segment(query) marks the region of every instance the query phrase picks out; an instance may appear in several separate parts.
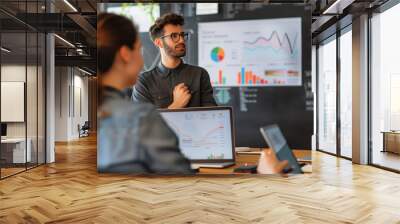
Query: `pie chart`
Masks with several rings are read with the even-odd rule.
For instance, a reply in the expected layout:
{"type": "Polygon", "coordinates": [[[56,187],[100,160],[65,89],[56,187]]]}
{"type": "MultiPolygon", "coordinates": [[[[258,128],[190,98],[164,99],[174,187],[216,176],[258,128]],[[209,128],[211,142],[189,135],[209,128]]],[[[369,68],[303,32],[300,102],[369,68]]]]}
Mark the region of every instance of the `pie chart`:
{"type": "Polygon", "coordinates": [[[221,62],[224,58],[225,54],[223,48],[217,47],[216,47],[212,49],[211,54],[211,59],[216,62],[221,62]]]}

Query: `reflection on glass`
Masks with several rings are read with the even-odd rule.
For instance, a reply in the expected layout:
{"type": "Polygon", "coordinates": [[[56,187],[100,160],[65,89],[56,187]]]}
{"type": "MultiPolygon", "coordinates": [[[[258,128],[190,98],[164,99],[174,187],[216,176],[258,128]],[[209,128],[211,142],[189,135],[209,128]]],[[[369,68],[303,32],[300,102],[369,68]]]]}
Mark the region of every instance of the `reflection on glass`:
{"type": "Polygon", "coordinates": [[[350,158],[352,157],[352,34],[351,30],[340,37],[340,70],[341,68],[340,77],[340,103],[341,137],[341,145],[340,149],[341,151],[341,155],[350,158]]]}
{"type": "Polygon", "coordinates": [[[25,170],[26,162],[30,160],[30,141],[26,141],[25,99],[26,81],[26,38],[26,34],[21,32],[17,33],[2,33],[1,40],[2,47],[6,47],[9,51],[2,51],[1,72],[1,122],[7,126],[7,134],[1,141],[2,172],[2,177],[8,176],[25,170]]]}
{"type": "Polygon", "coordinates": [[[38,44],[38,75],[37,79],[38,85],[38,123],[38,132],[37,141],[38,141],[37,145],[38,149],[37,151],[38,155],[37,157],[37,161],[39,165],[45,163],[45,69],[44,71],[45,63],[45,56],[46,58],[45,49],[45,35],[40,33],[39,32],[38,39],[39,37],[38,44]]]}
{"type": "Polygon", "coordinates": [[[318,129],[319,127],[318,143],[319,149],[327,152],[336,153],[336,41],[335,39],[323,45],[321,45],[318,50],[318,63],[319,67],[318,72],[318,80],[319,84],[318,88],[319,94],[319,100],[318,104],[319,110],[319,116],[318,129]]]}
{"type": "MultiPolygon", "coordinates": [[[[14,18],[0,12],[0,17],[9,23],[0,23],[1,41],[0,39],[1,55],[1,59],[0,63],[1,69],[1,107],[0,105],[2,128],[2,140],[0,146],[0,177],[3,178],[43,163],[45,162],[45,61],[45,35],[39,31],[27,26],[20,22],[16,22],[14,18]]],[[[18,16],[23,16],[23,13],[44,13],[46,9],[44,0],[39,1],[0,1],[0,7],[4,7],[18,14],[18,16]]],[[[33,20],[41,17],[32,16],[33,20]]]]}
{"type": "Polygon", "coordinates": [[[27,166],[28,168],[33,167],[37,165],[37,149],[38,151],[37,132],[38,122],[37,115],[38,117],[37,110],[38,103],[37,100],[37,95],[38,87],[37,89],[38,71],[38,65],[37,67],[38,59],[38,52],[37,45],[38,37],[36,32],[28,32],[27,35],[27,54],[27,83],[26,81],[27,89],[27,109],[27,141],[31,152],[28,161],[27,166]]]}
{"type": "Polygon", "coordinates": [[[398,57],[400,50],[400,46],[398,41],[400,38],[400,34],[399,30],[393,27],[398,27],[398,21],[400,21],[400,4],[399,4],[380,14],[376,14],[372,19],[372,53],[372,78],[371,82],[372,88],[371,112],[372,120],[372,163],[393,169],[400,170],[400,107],[399,103],[400,89],[400,65],[398,57]]]}

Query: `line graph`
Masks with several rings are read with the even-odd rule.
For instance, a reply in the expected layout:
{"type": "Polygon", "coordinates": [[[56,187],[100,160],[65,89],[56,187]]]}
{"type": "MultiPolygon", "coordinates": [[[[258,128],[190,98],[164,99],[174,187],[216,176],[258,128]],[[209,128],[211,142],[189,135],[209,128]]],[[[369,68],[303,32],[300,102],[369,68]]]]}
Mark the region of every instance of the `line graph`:
{"type": "Polygon", "coordinates": [[[179,138],[179,145],[183,153],[190,158],[202,159],[213,158],[218,158],[223,159],[232,154],[231,149],[232,145],[230,131],[230,121],[228,111],[224,112],[218,111],[204,111],[199,112],[178,112],[172,113],[165,112],[161,114],[167,123],[179,138]]]}
{"type": "Polygon", "coordinates": [[[165,119],[168,121],[167,122],[180,138],[181,143],[183,143],[182,147],[183,146],[188,146],[198,148],[200,147],[205,148],[214,146],[218,144],[224,144],[225,140],[225,138],[224,134],[225,129],[224,125],[221,124],[216,127],[210,129],[205,131],[206,132],[201,134],[203,135],[192,134],[186,130],[182,130],[182,128],[180,127],[174,122],[170,119],[165,119]]]}
{"type": "Polygon", "coordinates": [[[298,53],[299,43],[297,42],[297,38],[298,34],[296,32],[292,40],[286,32],[283,32],[283,35],[280,35],[278,31],[274,30],[269,36],[259,36],[253,41],[243,41],[243,47],[242,54],[246,61],[268,61],[272,64],[280,63],[283,64],[290,64],[295,63],[298,59],[298,53]]]}
{"type": "Polygon", "coordinates": [[[257,38],[253,41],[252,42],[246,41],[244,41],[244,47],[250,50],[252,49],[254,50],[260,48],[258,47],[263,47],[270,46],[271,48],[279,50],[282,49],[286,50],[288,53],[293,54],[294,52],[294,48],[296,44],[298,34],[296,33],[295,37],[294,37],[292,42],[286,32],[283,34],[283,38],[281,39],[277,31],[274,30],[268,38],[262,36],[257,38]]]}

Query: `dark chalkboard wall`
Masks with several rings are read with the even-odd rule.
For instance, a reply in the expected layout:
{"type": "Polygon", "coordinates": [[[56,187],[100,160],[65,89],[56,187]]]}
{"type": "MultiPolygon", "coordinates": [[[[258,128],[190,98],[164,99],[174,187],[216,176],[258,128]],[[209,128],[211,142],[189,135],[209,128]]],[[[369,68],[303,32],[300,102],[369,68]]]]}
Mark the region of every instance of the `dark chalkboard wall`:
{"type": "MultiPolygon", "coordinates": [[[[260,133],[259,128],[264,125],[274,124],[278,124],[286,137],[288,143],[292,148],[311,149],[311,138],[313,131],[313,95],[311,91],[311,8],[307,5],[279,6],[281,5],[268,5],[252,10],[240,10],[227,16],[227,14],[222,12],[217,15],[210,15],[185,18],[185,29],[193,32],[190,39],[187,44],[187,54],[184,59],[188,63],[197,64],[197,22],[225,21],[255,19],[298,17],[302,17],[302,38],[303,44],[302,48],[303,58],[303,86],[290,87],[215,87],[214,94],[217,102],[221,105],[228,105],[233,107],[236,129],[236,146],[240,146],[263,147],[267,146],[260,133]]],[[[150,40],[147,33],[141,34],[143,44],[146,70],[159,63],[159,57],[158,52],[150,40]]]]}

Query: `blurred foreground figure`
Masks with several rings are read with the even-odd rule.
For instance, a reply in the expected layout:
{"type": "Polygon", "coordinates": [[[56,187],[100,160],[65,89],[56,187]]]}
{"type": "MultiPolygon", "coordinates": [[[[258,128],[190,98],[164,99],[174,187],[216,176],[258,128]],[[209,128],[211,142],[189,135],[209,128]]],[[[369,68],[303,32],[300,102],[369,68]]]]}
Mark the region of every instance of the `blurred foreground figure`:
{"type": "Polygon", "coordinates": [[[141,53],[141,44],[138,31],[131,21],[124,17],[113,14],[105,13],[99,15],[97,27],[98,68],[99,74],[99,112],[98,148],[97,163],[99,172],[110,172],[136,174],[146,174],[150,173],[165,174],[188,174],[192,173],[189,162],[179,150],[177,137],[164,121],[156,110],[151,104],[139,103],[133,104],[123,90],[135,84],[138,75],[143,65],[143,59],[141,53]]]}

